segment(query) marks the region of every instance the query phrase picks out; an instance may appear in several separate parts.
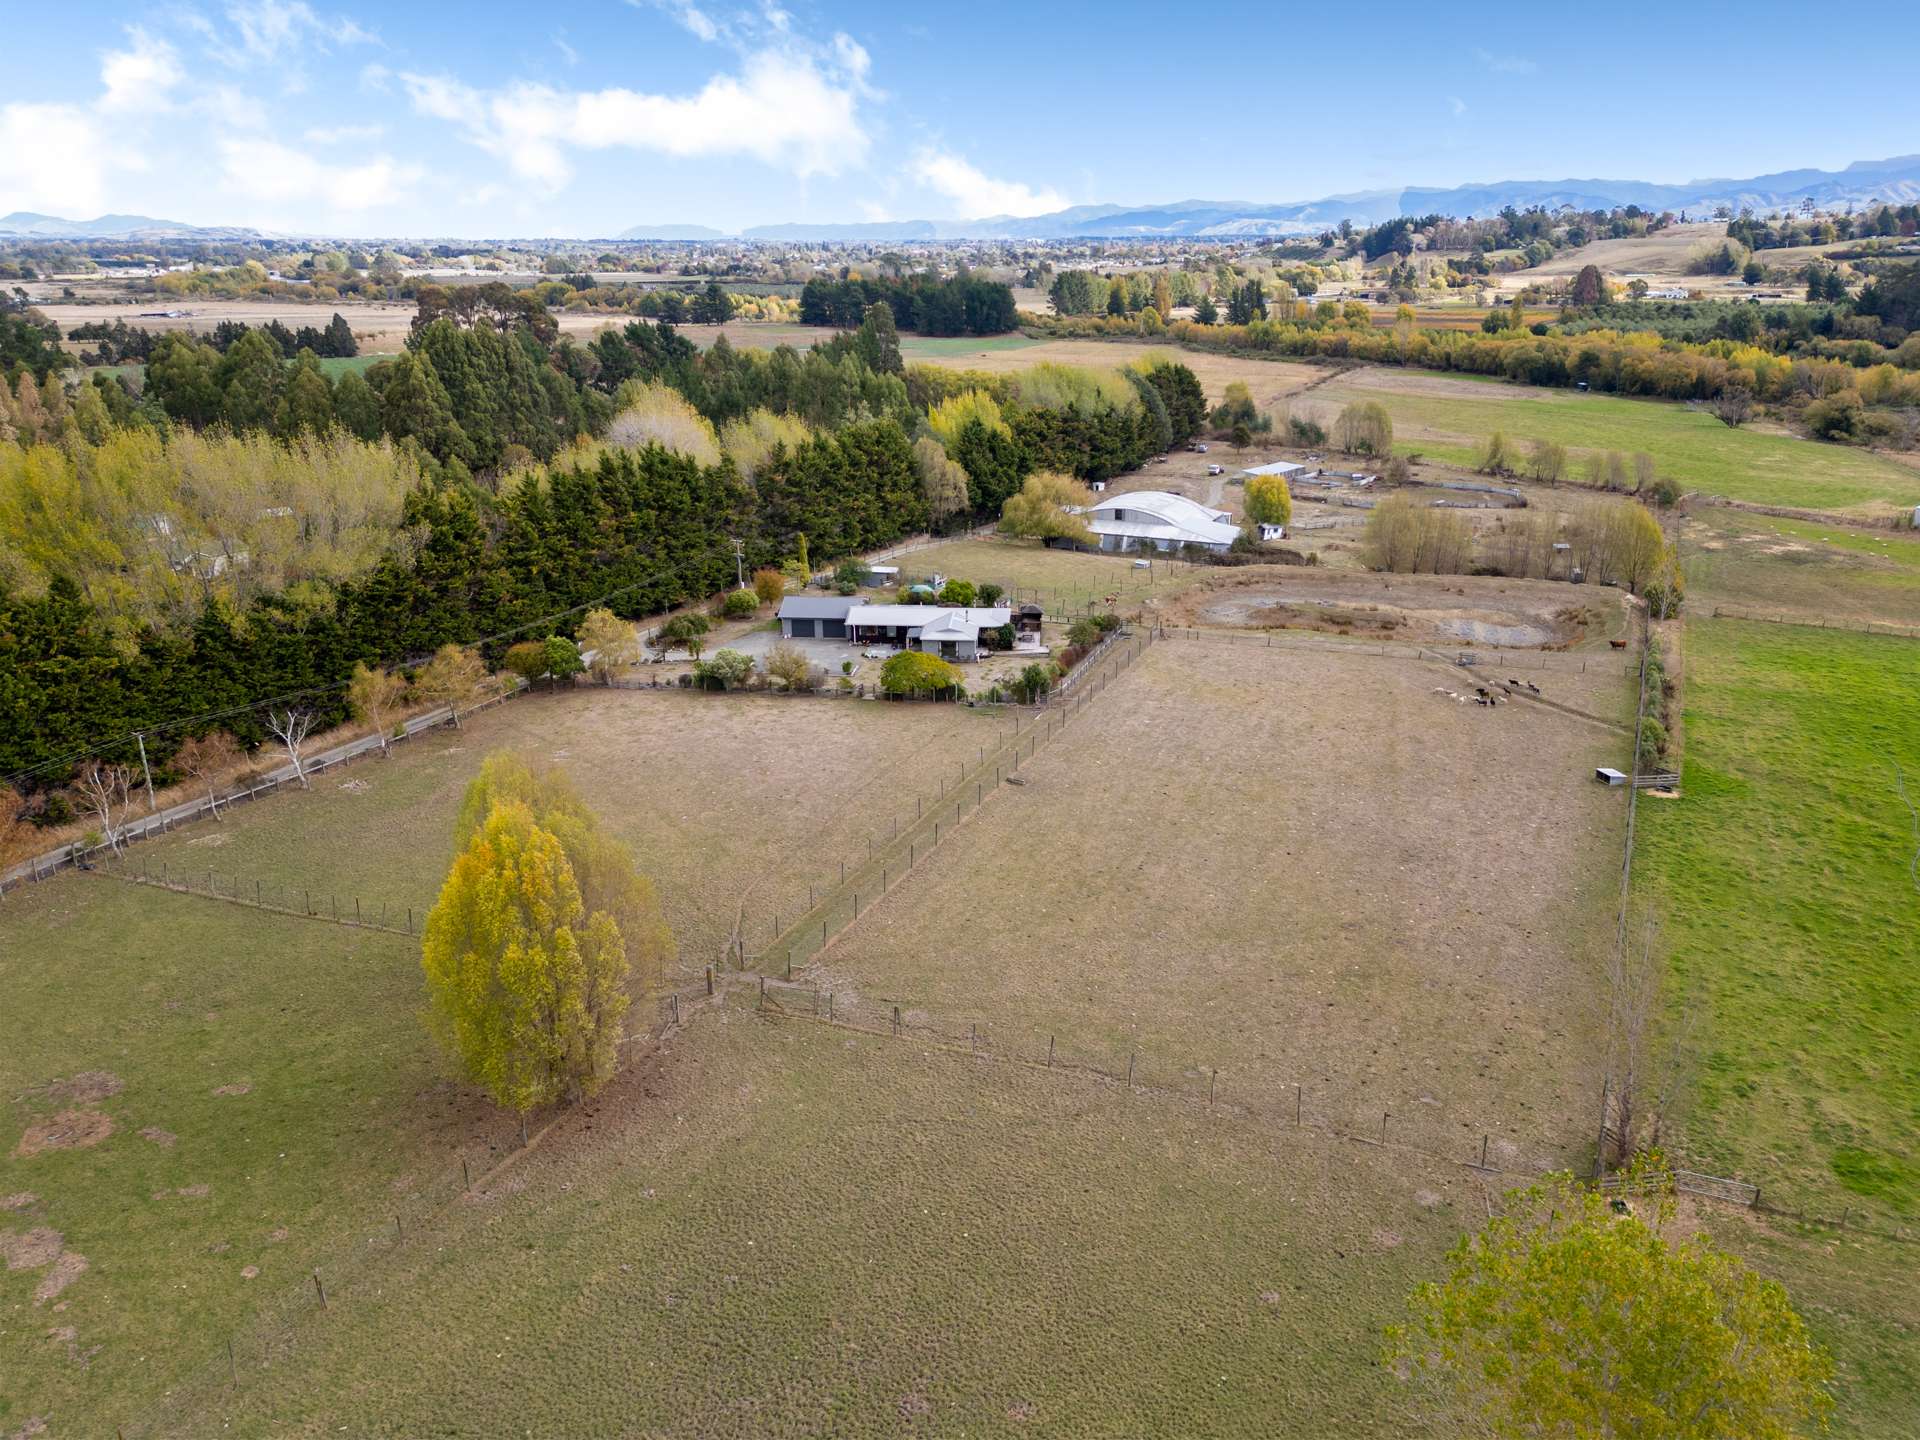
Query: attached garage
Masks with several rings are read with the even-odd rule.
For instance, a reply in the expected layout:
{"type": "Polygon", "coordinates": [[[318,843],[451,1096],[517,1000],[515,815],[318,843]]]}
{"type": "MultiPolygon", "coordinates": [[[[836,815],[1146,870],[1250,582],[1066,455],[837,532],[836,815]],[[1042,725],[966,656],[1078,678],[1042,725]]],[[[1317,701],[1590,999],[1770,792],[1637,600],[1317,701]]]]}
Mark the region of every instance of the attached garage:
{"type": "Polygon", "coordinates": [[[791,596],[782,601],[778,614],[783,636],[787,638],[844,640],[847,636],[846,616],[858,601],[853,597],[825,597],[791,596]]]}

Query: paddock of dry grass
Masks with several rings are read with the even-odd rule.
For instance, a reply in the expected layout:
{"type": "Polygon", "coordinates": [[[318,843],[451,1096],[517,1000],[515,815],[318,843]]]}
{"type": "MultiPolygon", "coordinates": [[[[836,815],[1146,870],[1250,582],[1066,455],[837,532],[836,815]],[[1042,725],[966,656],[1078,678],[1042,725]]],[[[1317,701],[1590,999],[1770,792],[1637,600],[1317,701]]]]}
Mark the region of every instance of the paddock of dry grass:
{"type": "MultiPolygon", "coordinates": [[[[1290,1112],[1297,1098],[1328,1123],[1378,1126],[1383,1111],[1438,1143],[1466,1148],[1489,1134],[1494,1157],[1525,1164],[1564,1163],[1580,1154],[1597,1101],[1605,955],[1624,812],[1620,792],[1593,784],[1592,767],[1624,758],[1626,739],[1609,726],[1520,702],[1489,710],[1436,692],[1468,684],[1459,669],[1322,648],[1237,645],[1205,640],[1162,640],[1023,769],[1023,783],[980,811],[812,966],[810,977],[844,1006],[988,1036],[988,1044],[1125,1070],[1189,1091],[1212,1084],[1244,1104],[1290,1112]]],[[[1623,712],[1630,704],[1624,677],[1591,676],[1588,703],[1623,712]]]]}

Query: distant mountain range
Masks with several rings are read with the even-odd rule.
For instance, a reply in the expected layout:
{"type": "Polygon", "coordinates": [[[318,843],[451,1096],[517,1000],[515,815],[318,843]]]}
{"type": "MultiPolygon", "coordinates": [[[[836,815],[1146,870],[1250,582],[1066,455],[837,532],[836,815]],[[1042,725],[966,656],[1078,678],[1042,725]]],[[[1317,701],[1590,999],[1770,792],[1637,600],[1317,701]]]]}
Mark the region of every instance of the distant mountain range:
{"type": "Polygon", "coordinates": [[[1444,188],[1411,187],[1360,192],[1290,203],[1193,200],[1151,206],[1085,205],[1035,217],[994,216],[975,220],[761,226],[743,231],[743,238],[796,241],[901,241],[946,239],[1229,238],[1313,234],[1347,219],[1363,226],[1400,217],[1440,214],[1463,218],[1494,214],[1506,207],[1605,209],[1633,204],[1649,210],[1708,212],[1721,205],[1763,212],[1797,209],[1805,200],[1825,209],[1920,201],[1920,154],[1858,163],[1836,172],[1803,169],[1743,179],[1710,179],[1670,185],[1628,180],[1509,181],[1444,188]]]}
{"type": "Polygon", "coordinates": [[[0,238],[170,240],[224,240],[264,238],[266,232],[244,227],[220,226],[198,226],[144,216],[111,214],[84,221],[76,221],[30,212],[14,212],[0,217],[0,238]]]}
{"type": "MultiPolygon", "coordinates": [[[[733,238],[774,241],[882,243],[965,239],[1250,238],[1317,233],[1346,219],[1363,226],[1404,216],[1440,214],[1463,218],[1493,214],[1506,207],[1604,209],[1632,204],[1653,211],[1709,212],[1721,205],[1764,212],[1794,210],[1807,201],[1823,209],[1920,202],[1920,154],[1856,163],[1838,171],[1794,170],[1744,179],[1707,179],[1672,185],[1605,179],[1518,180],[1440,188],[1410,187],[1359,192],[1289,203],[1195,200],[1147,206],[1082,205],[1035,217],[993,216],[964,221],[913,221],[759,225],[734,234],[697,224],[661,223],[632,226],[612,237],[619,240],[712,241],[733,238]]],[[[167,240],[239,240],[268,238],[267,232],[239,227],[206,227],[136,215],[107,215],[83,222],[18,211],[0,218],[0,238],[167,240]]]]}

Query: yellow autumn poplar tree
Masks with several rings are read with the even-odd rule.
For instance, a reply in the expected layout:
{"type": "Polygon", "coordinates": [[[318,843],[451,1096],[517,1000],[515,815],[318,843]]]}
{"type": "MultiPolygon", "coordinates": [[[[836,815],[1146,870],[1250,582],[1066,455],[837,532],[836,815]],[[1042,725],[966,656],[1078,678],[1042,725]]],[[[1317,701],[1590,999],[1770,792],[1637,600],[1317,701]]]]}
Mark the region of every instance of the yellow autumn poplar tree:
{"type": "Polygon", "coordinates": [[[673,945],[654,893],[623,845],[606,834],[562,774],[535,772],[517,757],[495,754],[468,788],[455,834],[458,853],[424,931],[423,964],[427,982],[429,1027],[464,1077],[486,1089],[501,1105],[520,1111],[591,1094],[612,1075],[628,1006],[655,986],[673,945]]]}

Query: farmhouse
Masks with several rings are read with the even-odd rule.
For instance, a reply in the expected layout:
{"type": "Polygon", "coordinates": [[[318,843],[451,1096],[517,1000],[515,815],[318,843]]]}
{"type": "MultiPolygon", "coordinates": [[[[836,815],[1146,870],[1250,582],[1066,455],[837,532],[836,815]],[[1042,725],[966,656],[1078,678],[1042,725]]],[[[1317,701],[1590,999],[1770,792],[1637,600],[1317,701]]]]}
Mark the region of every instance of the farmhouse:
{"type": "Polygon", "coordinates": [[[1006,607],[895,605],[855,605],[846,615],[846,632],[855,643],[879,643],[936,654],[947,659],[976,660],[982,652],[981,632],[1011,624],[1012,611],[1006,607]]]}
{"type": "Polygon", "coordinates": [[[1157,550],[1170,552],[1191,544],[1218,553],[1226,552],[1239,533],[1229,513],[1205,506],[1183,496],[1157,491],[1140,491],[1104,497],[1082,512],[1101,550],[1112,552],[1157,550]]]}

